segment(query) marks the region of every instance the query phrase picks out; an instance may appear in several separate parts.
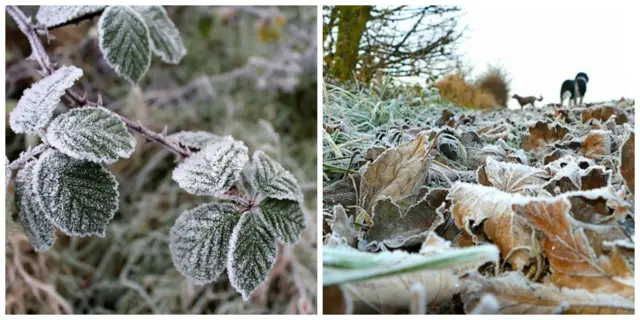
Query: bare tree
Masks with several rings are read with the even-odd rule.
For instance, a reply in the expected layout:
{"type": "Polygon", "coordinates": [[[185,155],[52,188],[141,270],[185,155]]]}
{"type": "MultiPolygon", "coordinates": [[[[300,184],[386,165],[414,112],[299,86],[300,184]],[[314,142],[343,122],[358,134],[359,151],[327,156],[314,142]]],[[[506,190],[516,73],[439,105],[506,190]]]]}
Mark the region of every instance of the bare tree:
{"type": "Polygon", "coordinates": [[[393,76],[421,76],[432,80],[456,68],[459,62],[456,52],[456,45],[466,29],[458,27],[461,8],[453,6],[432,5],[423,7],[396,6],[390,7],[364,6],[325,6],[323,16],[324,66],[327,71],[326,76],[342,81],[351,80],[354,73],[359,81],[369,82],[377,71],[382,71],[393,76]]]}

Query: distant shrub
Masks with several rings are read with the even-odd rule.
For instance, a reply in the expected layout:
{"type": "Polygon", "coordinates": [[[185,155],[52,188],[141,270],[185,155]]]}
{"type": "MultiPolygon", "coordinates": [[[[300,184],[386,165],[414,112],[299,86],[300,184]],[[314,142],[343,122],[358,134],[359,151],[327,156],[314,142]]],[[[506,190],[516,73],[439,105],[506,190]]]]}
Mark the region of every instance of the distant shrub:
{"type": "Polygon", "coordinates": [[[453,103],[460,106],[475,109],[488,109],[496,107],[498,104],[497,100],[491,92],[486,91],[479,87],[475,86],[466,80],[464,76],[458,73],[456,73],[444,77],[438,80],[433,86],[438,89],[442,100],[453,103]]]}
{"type": "Polygon", "coordinates": [[[498,105],[506,108],[510,90],[506,70],[499,66],[492,66],[490,65],[486,71],[476,80],[476,85],[480,90],[491,94],[498,105]]]}

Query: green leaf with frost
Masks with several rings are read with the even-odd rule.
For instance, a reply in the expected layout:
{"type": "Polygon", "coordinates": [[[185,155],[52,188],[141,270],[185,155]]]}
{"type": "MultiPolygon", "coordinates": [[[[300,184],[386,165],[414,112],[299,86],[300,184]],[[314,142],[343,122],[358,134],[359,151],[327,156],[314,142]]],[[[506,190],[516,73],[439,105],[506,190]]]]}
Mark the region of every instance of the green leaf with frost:
{"type": "Polygon", "coordinates": [[[80,19],[86,16],[98,13],[104,9],[107,5],[86,5],[78,6],[50,5],[44,5],[40,6],[36,15],[37,21],[48,28],[64,24],[71,21],[80,19]]]}
{"type": "Polygon", "coordinates": [[[55,118],[50,125],[47,132],[47,140],[53,147],[71,157],[82,160],[87,160],[98,163],[112,164],[121,158],[129,158],[134,151],[136,142],[135,138],[129,132],[120,117],[107,109],[100,107],[83,107],[85,108],[74,109],[55,118]]]}
{"type": "Polygon", "coordinates": [[[179,144],[184,147],[191,149],[195,149],[199,150],[205,147],[206,145],[220,141],[222,138],[214,134],[204,131],[181,131],[167,136],[167,140],[168,139],[179,144]]]}
{"type": "Polygon", "coordinates": [[[145,21],[150,31],[151,45],[153,52],[161,58],[165,62],[173,64],[178,64],[182,58],[186,55],[187,51],[184,45],[181,37],[179,31],[169,17],[165,9],[161,6],[153,5],[155,6],[133,6],[134,10],[141,14],[145,21]]]}
{"type": "Polygon", "coordinates": [[[251,212],[248,212],[243,215],[233,231],[230,243],[230,248],[227,267],[230,283],[242,296],[243,300],[247,301],[254,290],[264,281],[271,270],[275,262],[277,251],[275,239],[259,217],[251,212]]]}
{"type": "Polygon", "coordinates": [[[174,264],[179,272],[196,283],[200,284],[214,282],[226,267],[230,239],[234,228],[237,224],[241,216],[238,207],[229,203],[208,203],[185,211],[176,221],[170,232],[170,242],[169,246],[174,264]]]}
{"type": "Polygon", "coordinates": [[[298,242],[302,233],[306,227],[306,223],[304,214],[298,202],[286,199],[284,200],[272,198],[268,198],[260,203],[260,207],[261,217],[264,223],[277,238],[286,243],[291,244],[298,242]]]}
{"type": "Polygon", "coordinates": [[[83,73],[82,69],[72,66],[63,66],[48,76],[35,83],[31,88],[25,90],[14,110],[9,114],[9,124],[14,132],[35,135],[39,134],[39,130],[47,125],[62,96],[65,94],[65,90],[72,87],[73,83],[81,77],[83,73]]]}
{"type": "Polygon", "coordinates": [[[37,198],[40,208],[56,227],[71,236],[85,236],[95,234],[103,237],[105,232],[107,223],[112,219],[118,207],[118,184],[114,176],[104,167],[95,163],[72,158],[59,151],[51,149],[42,154],[35,165],[33,175],[33,192],[37,198]]]}
{"type": "Polygon", "coordinates": [[[36,251],[41,252],[47,251],[51,247],[55,241],[55,228],[51,222],[40,208],[33,190],[33,174],[36,161],[26,163],[25,167],[18,171],[15,181],[15,202],[20,220],[26,234],[32,246],[36,251]]]}
{"type": "Polygon", "coordinates": [[[272,159],[261,150],[257,150],[253,155],[253,177],[252,182],[254,189],[264,196],[272,198],[293,200],[301,203],[303,199],[302,193],[297,181],[293,175],[282,167],[279,163],[272,159]]]}
{"type": "Polygon", "coordinates": [[[182,163],[175,168],[172,175],[173,180],[177,182],[180,187],[190,193],[196,195],[200,195],[219,196],[223,194],[239,179],[239,175],[242,169],[248,160],[248,150],[243,142],[234,140],[228,136],[215,143],[208,145],[198,152],[192,154],[182,163]]]}
{"type": "Polygon", "coordinates": [[[151,60],[151,53],[150,32],[143,18],[138,12],[127,6],[110,6],[102,14],[98,24],[99,40],[99,47],[109,65],[121,76],[135,84],[142,78],[149,68],[151,60]]]}

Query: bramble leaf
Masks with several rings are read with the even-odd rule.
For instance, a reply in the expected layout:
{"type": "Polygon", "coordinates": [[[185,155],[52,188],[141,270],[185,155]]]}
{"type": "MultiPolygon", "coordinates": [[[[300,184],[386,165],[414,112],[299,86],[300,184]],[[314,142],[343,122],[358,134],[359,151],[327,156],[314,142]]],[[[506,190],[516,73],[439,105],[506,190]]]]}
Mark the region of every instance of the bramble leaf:
{"type": "Polygon", "coordinates": [[[173,261],[178,271],[186,277],[199,284],[214,282],[226,267],[230,239],[234,228],[240,219],[239,208],[229,203],[208,203],[186,211],[178,218],[170,233],[170,249],[173,261]]]}
{"type": "Polygon", "coordinates": [[[294,176],[288,171],[283,168],[279,163],[272,159],[261,150],[257,150],[253,155],[253,165],[252,184],[255,190],[267,197],[284,200],[285,199],[302,202],[303,196],[299,186],[294,176]]]}
{"type": "Polygon", "coordinates": [[[40,156],[33,173],[33,192],[36,196],[41,209],[56,227],[71,236],[85,236],[95,234],[103,237],[107,224],[113,217],[118,207],[118,184],[114,176],[106,169],[98,164],[86,161],[74,159],[56,150],[48,150],[40,156]]]}
{"type": "Polygon", "coordinates": [[[52,121],[47,131],[47,140],[55,148],[69,156],[77,159],[109,164],[116,162],[120,158],[129,158],[134,151],[136,140],[128,131],[125,125],[117,115],[102,107],[86,107],[72,110],[59,116],[52,121]]]}
{"type": "Polygon", "coordinates": [[[133,6],[134,10],[141,14],[145,21],[149,29],[151,42],[151,47],[154,53],[160,57],[164,61],[168,63],[177,64],[185,56],[187,52],[180,35],[179,31],[168,16],[166,10],[161,6],[133,6]]]}
{"type": "Polygon", "coordinates": [[[138,82],[148,70],[151,60],[151,55],[150,32],[143,18],[138,12],[127,6],[110,6],[102,14],[98,25],[100,49],[109,65],[121,76],[125,78],[134,84],[138,82]]]}
{"type": "Polygon", "coordinates": [[[240,172],[248,160],[247,149],[243,142],[234,140],[229,136],[222,138],[219,142],[208,145],[200,151],[191,155],[182,163],[175,168],[172,176],[181,188],[194,195],[202,195],[219,196],[225,193],[239,177],[240,172]]]}
{"type": "Polygon", "coordinates": [[[49,121],[51,117],[66,89],[70,88],[83,74],[82,70],[73,66],[63,66],[50,75],[42,79],[26,90],[13,111],[10,114],[9,124],[14,132],[35,135],[39,134],[39,129],[45,127],[49,121]]]}
{"type": "Polygon", "coordinates": [[[274,265],[277,252],[275,237],[271,234],[258,216],[251,213],[245,213],[241,218],[233,231],[230,243],[230,250],[228,256],[228,260],[227,269],[231,285],[242,295],[243,300],[247,301],[254,290],[264,281],[274,265]]]}
{"type": "Polygon", "coordinates": [[[267,198],[260,203],[261,216],[265,224],[276,237],[286,243],[293,244],[299,240],[302,233],[306,227],[305,217],[298,202],[286,199],[267,198]]]}
{"type": "Polygon", "coordinates": [[[55,241],[55,230],[53,225],[40,208],[33,190],[33,174],[36,161],[31,161],[26,164],[24,168],[17,173],[15,181],[15,201],[18,213],[25,232],[32,246],[36,251],[41,252],[48,250],[52,246],[55,241]]]}
{"type": "Polygon", "coordinates": [[[96,14],[103,10],[107,6],[103,5],[97,5],[93,6],[89,5],[77,6],[47,5],[42,5],[39,9],[36,15],[37,21],[49,28],[63,24],[73,20],[76,20],[88,15],[96,14]]]}
{"type": "Polygon", "coordinates": [[[184,147],[192,149],[197,149],[199,150],[203,148],[207,145],[221,140],[222,138],[214,134],[204,131],[182,131],[167,136],[167,139],[171,140],[179,144],[184,147]]]}

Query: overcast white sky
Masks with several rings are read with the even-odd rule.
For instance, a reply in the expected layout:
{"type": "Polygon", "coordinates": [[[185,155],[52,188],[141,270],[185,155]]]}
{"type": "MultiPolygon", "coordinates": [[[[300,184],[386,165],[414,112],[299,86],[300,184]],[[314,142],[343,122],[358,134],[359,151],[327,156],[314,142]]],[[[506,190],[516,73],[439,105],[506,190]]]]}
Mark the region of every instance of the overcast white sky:
{"type": "MultiPolygon", "coordinates": [[[[585,102],[618,99],[623,96],[634,98],[639,86],[638,77],[640,55],[637,48],[640,37],[638,25],[633,19],[638,19],[637,10],[606,2],[599,2],[600,6],[588,5],[588,0],[579,5],[555,1],[554,5],[546,4],[515,5],[483,3],[461,6],[466,13],[460,22],[470,28],[459,47],[466,59],[474,68],[474,75],[483,72],[488,64],[498,62],[508,70],[512,83],[512,94],[543,96],[544,100],[539,105],[559,101],[560,87],[565,79],[573,78],[577,72],[584,71],[590,76],[585,102]]],[[[509,108],[519,107],[514,99],[510,99],[509,108]]]]}

